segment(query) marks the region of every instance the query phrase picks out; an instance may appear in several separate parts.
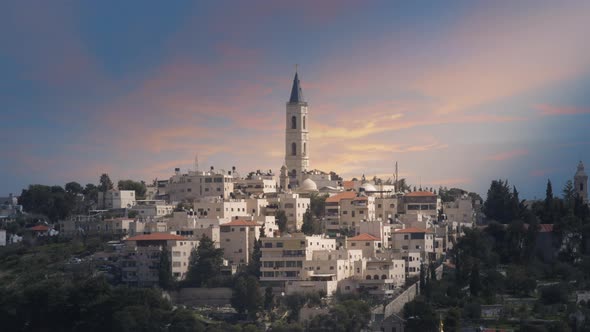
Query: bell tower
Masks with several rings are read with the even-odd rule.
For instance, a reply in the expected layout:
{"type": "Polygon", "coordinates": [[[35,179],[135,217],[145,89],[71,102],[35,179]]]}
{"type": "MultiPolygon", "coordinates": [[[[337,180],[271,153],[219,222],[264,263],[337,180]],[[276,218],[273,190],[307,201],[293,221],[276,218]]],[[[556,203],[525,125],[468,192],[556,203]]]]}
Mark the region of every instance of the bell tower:
{"type": "Polygon", "coordinates": [[[292,187],[299,186],[302,182],[302,173],[309,169],[309,130],[308,105],[304,99],[297,71],[296,70],[293,82],[290,98],[286,105],[286,124],[285,147],[285,163],[289,176],[289,183],[292,187]]]}

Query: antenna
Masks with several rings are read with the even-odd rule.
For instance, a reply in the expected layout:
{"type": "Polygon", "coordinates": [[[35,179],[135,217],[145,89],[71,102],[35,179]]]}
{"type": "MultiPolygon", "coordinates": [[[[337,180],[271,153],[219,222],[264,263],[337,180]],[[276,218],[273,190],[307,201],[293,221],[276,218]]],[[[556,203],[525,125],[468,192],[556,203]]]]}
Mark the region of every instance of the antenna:
{"type": "Polygon", "coordinates": [[[198,154],[199,153],[195,154],[195,159],[194,164],[195,172],[198,172],[199,169],[198,164],[198,154]]]}

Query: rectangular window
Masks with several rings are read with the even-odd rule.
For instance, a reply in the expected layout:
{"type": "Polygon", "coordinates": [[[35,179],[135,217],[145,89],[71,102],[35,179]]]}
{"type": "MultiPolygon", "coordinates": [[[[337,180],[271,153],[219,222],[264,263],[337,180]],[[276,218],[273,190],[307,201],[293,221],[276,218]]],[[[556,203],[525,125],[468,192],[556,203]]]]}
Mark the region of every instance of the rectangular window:
{"type": "Polygon", "coordinates": [[[277,248],[282,248],[283,247],[283,243],[281,242],[277,242],[276,245],[277,248]]]}

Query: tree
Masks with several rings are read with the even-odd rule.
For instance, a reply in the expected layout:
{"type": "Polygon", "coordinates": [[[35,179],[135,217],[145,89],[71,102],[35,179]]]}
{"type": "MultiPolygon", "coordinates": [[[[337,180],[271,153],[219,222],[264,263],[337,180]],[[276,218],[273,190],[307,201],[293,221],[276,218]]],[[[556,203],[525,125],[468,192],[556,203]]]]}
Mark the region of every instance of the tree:
{"type": "Polygon", "coordinates": [[[76,199],[74,195],[67,193],[61,186],[30,185],[27,189],[23,189],[18,201],[26,212],[41,214],[45,216],[50,220],[54,222],[64,219],[70,215],[74,211],[76,204],[76,199]]]}
{"type": "Polygon", "coordinates": [[[189,265],[187,275],[185,279],[185,285],[192,287],[200,287],[205,286],[209,280],[219,277],[222,263],[223,263],[223,249],[215,248],[214,243],[210,238],[203,234],[199,242],[197,249],[192,251],[189,261],[189,265]]]}
{"type": "Polygon", "coordinates": [[[79,194],[83,193],[84,188],[77,182],[68,182],[67,184],[66,182],[65,188],[66,192],[73,194],[79,194]]]}
{"type": "Polygon", "coordinates": [[[302,232],[306,235],[310,235],[314,234],[313,216],[310,209],[308,208],[304,214],[303,217],[303,223],[301,229],[302,232]]]}
{"type": "Polygon", "coordinates": [[[263,299],[260,292],[258,281],[254,276],[239,276],[234,284],[231,301],[232,306],[240,313],[247,313],[250,318],[255,318],[263,303],[263,299]]]}
{"type": "Polygon", "coordinates": [[[261,254],[262,241],[260,237],[259,239],[254,242],[252,254],[246,269],[248,274],[253,276],[258,279],[260,278],[261,274],[261,269],[262,265],[261,260],[262,252],[261,254]]]}
{"type": "Polygon", "coordinates": [[[460,330],[461,313],[459,309],[455,308],[451,308],[447,313],[445,317],[443,327],[444,325],[444,332],[455,332],[460,330]]]}
{"type": "Polygon", "coordinates": [[[310,209],[314,217],[318,219],[324,217],[325,213],[325,202],[328,195],[320,195],[316,193],[312,193],[310,197],[310,209]]]}
{"type": "Polygon", "coordinates": [[[575,198],[576,193],[571,180],[568,180],[564,186],[562,192],[564,201],[567,207],[573,207],[573,203],[575,198]]]}
{"type": "Polygon", "coordinates": [[[100,176],[99,180],[99,184],[98,189],[100,192],[105,192],[109,190],[113,189],[113,184],[108,174],[104,173],[100,176]]]}
{"type": "Polygon", "coordinates": [[[270,310],[273,308],[274,302],[274,296],[272,287],[268,286],[267,288],[266,286],[264,297],[264,306],[265,310],[270,310]]]}
{"type": "Polygon", "coordinates": [[[136,194],[137,199],[144,199],[147,189],[145,183],[146,182],[140,181],[142,182],[138,182],[131,180],[120,180],[118,183],[118,189],[121,190],[131,190],[135,191],[135,196],[136,194]]]}
{"type": "Polygon", "coordinates": [[[163,289],[168,290],[173,287],[174,282],[172,274],[172,270],[170,257],[170,253],[165,246],[160,253],[160,258],[158,270],[159,282],[159,286],[163,289]]]}
{"type": "Polygon", "coordinates": [[[470,285],[469,283],[470,294],[476,298],[479,294],[482,287],[480,277],[479,267],[479,263],[475,262],[477,263],[473,264],[470,276],[470,285]]]}
{"type": "Polygon", "coordinates": [[[549,180],[548,179],[546,189],[546,193],[545,204],[546,208],[550,208],[554,197],[553,198],[553,193],[551,181],[549,180]]]}
{"type": "Polygon", "coordinates": [[[409,302],[404,305],[403,314],[404,318],[407,322],[405,327],[410,331],[436,331],[438,324],[438,320],[431,304],[420,297],[418,297],[413,301],[409,302]]]}
{"type": "Polygon", "coordinates": [[[277,210],[275,214],[275,216],[276,222],[279,228],[279,232],[282,234],[283,233],[287,230],[287,218],[286,214],[284,210],[277,210]]]}
{"type": "Polygon", "coordinates": [[[518,217],[518,207],[516,201],[519,197],[514,197],[515,189],[512,194],[509,188],[508,181],[494,180],[491,184],[490,188],[487,193],[487,197],[483,207],[483,211],[488,218],[505,224],[510,222],[518,217]]]}

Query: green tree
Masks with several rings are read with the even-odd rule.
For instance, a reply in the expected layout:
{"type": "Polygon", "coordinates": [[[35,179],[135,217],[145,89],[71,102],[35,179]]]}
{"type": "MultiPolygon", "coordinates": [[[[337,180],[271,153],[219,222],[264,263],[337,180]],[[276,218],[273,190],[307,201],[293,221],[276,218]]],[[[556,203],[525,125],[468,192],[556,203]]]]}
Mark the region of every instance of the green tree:
{"type": "Polygon", "coordinates": [[[135,196],[136,194],[137,199],[144,199],[147,189],[144,181],[137,182],[132,180],[120,180],[118,183],[118,189],[121,190],[131,190],[135,191],[135,196]]]}
{"type": "Polygon", "coordinates": [[[568,180],[564,186],[562,192],[564,201],[567,207],[573,207],[573,203],[575,198],[576,193],[571,180],[568,180]]]}
{"type": "Polygon", "coordinates": [[[261,260],[262,252],[261,254],[262,241],[259,237],[254,243],[252,254],[246,269],[248,274],[253,276],[258,279],[260,278],[261,274],[261,269],[262,265],[261,260]]]}
{"type": "Polygon", "coordinates": [[[19,202],[23,207],[24,210],[31,213],[41,214],[45,216],[50,220],[54,222],[64,219],[73,213],[76,206],[76,199],[75,195],[69,194],[61,186],[30,185],[28,188],[23,190],[19,198],[19,202]]]}
{"type": "Polygon", "coordinates": [[[248,276],[239,276],[234,284],[231,302],[232,306],[240,313],[247,313],[250,318],[255,318],[257,312],[259,312],[263,304],[263,300],[259,286],[258,281],[255,277],[246,275],[248,276]]]}
{"type": "Polygon", "coordinates": [[[202,287],[207,285],[207,282],[220,276],[221,268],[223,261],[223,249],[215,248],[214,243],[210,238],[203,234],[199,242],[197,249],[192,251],[189,261],[189,265],[185,281],[185,285],[192,287],[202,287]]]}
{"type": "Polygon", "coordinates": [[[167,291],[173,287],[174,282],[172,274],[172,269],[170,257],[170,253],[165,246],[160,253],[160,258],[158,270],[159,282],[159,286],[167,291]]]}
{"type": "Polygon", "coordinates": [[[461,313],[459,309],[455,308],[451,308],[447,313],[445,317],[443,325],[444,327],[444,332],[455,332],[460,330],[461,313]]]}
{"type": "Polygon", "coordinates": [[[406,321],[406,328],[410,331],[436,331],[439,321],[431,304],[423,299],[425,298],[418,297],[413,301],[409,302],[404,305],[403,314],[404,318],[406,321]]]}
{"type": "Polygon", "coordinates": [[[310,235],[314,234],[313,216],[310,209],[308,208],[304,214],[303,217],[303,223],[301,229],[302,232],[306,235],[310,235]]]}
{"type": "Polygon", "coordinates": [[[100,192],[105,192],[109,190],[113,189],[113,183],[110,178],[108,174],[104,173],[100,176],[99,180],[99,184],[98,189],[100,192]]]}
{"type": "Polygon", "coordinates": [[[320,219],[324,217],[325,211],[325,202],[328,196],[329,195],[321,195],[316,193],[312,193],[310,197],[310,209],[312,213],[315,218],[320,219]]]}
{"type": "Polygon", "coordinates": [[[470,293],[472,296],[477,297],[479,294],[482,287],[480,277],[479,264],[480,263],[476,262],[472,266],[472,268],[470,276],[470,281],[469,285],[470,293]]]}
{"type": "Polygon", "coordinates": [[[275,216],[276,222],[279,228],[279,232],[282,234],[283,233],[287,230],[287,216],[284,210],[277,210],[275,214],[275,216]]]}
{"type": "Polygon", "coordinates": [[[509,188],[508,181],[494,180],[491,184],[490,188],[487,193],[487,197],[483,207],[483,211],[488,218],[505,224],[512,221],[518,217],[517,210],[516,201],[509,188]]]}
{"type": "Polygon", "coordinates": [[[72,181],[74,182],[70,182],[66,183],[65,188],[66,192],[74,194],[82,194],[84,189],[78,182],[72,181]]]}
{"type": "Polygon", "coordinates": [[[272,287],[269,286],[265,288],[264,301],[264,306],[265,310],[272,310],[272,309],[274,305],[274,296],[272,287]]]}

